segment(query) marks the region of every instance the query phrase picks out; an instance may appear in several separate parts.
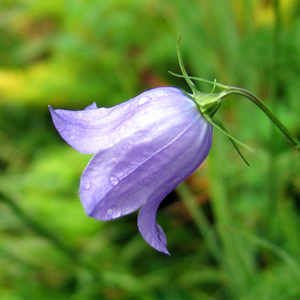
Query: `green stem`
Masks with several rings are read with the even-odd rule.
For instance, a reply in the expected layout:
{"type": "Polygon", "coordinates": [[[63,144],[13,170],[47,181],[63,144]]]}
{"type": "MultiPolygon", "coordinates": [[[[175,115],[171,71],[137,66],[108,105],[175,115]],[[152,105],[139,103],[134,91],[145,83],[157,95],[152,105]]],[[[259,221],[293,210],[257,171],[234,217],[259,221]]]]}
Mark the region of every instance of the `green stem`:
{"type": "MultiPolygon", "coordinates": [[[[268,219],[266,220],[266,224],[271,224],[275,222],[273,221],[277,218],[278,212],[278,208],[276,207],[278,203],[278,165],[277,160],[278,146],[278,136],[273,126],[269,128],[269,137],[268,146],[269,150],[268,161],[268,175],[267,179],[268,205],[267,209],[268,211],[268,219]]],[[[273,43],[271,43],[271,47],[270,51],[271,55],[271,66],[269,70],[270,74],[269,79],[269,99],[270,107],[274,113],[277,113],[277,105],[279,93],[279,79],[278,75],[279,67],[278,61],[279,53],[279,45],[280,17],[279,0],[273,0],[273,6],[275,18],[275,22],[273,32],[273,43]]],[[[271,232],[268,225],[265,227],[269,229],[267,231],[271,236],[271,232]]],[[[298,149],[300,148],[297,144],[298,149]]]]}
{"type": "MultiPolygon", "coordinates": [[[[227,86],[219,83],[204,79],[196,77],[188,76],[189,79],[191,79],[199,81],[208,83],[218,87],[226,91],[224,98],[232,94],[236,94],[241,95],[247,98],[257,105],[279,129],[299,150],[300,148],[300,143],[298,139],[291,133],[289,131],[275,116],[270,109],[268,109],[262,101],[258,98],[246,90],[237,87],[227,86]]],[[[169,71],[169,73],[177,77],[183,78],[187,78],[185,76],[178,74],[169,71]]]]}
{"type": "Polygon", "coordinates": [[[188,187],[185,182],[184,182],[177,186],[176,191],[182,200],[185,205],[195,224],[199,232],[204,238],[210,250],[216,261],[220,261],[220,250],[218,245],[217,238],[215,232],[212,228],[204,214],[202,210],[197,204],[194,196],[188,187]]]}
{"type": "Polygon", "coordinates": [[[300,143],[298,139],[291,133],[289,131],[275,116],[265,105],[261,100],[249,92],[243,89],[234,87],[230,87],[230,91],[227,91],[226,96],[230,95],[231,94],[238,94],[243,96],[249,99],[250,100],[260,108],[268,117],[278,128],[299,150],[300,148],[300,143]]]}

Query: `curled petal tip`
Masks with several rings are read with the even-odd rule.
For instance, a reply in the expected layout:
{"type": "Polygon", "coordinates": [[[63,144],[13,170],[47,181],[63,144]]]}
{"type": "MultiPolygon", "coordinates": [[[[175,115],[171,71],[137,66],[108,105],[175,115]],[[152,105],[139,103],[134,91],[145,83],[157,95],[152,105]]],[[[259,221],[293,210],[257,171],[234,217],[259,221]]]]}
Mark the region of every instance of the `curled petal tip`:
{"type": "Polygon", "coordinates": [[[166,247],[166,236],[161,226],[156,223],[156,215],[158,207],[162,201],[163,197],[162,198],[156,195],[152,195],[155,197],[150,198],[146,203],[141,209],[138,216],[138,227],[141,234],[145,241],[156,250],[169,255],[170,254],[166,247]]]}
{"type": "Polygon", "coordinates": [[[168,255],[170,255],[170,254],[166,247],[166,236],[163,230],[160,225],[156,224],[156,228],[157,236],[160,242],[160,243],[159,247],[153,247],[159,251],[168,255]]]}
{"type": "Polygon", "coordinates": [[[145,241],[152,247],[158,251],[168,255],[170,255],[170,254],[166,247],[166,237],[164,232],[160,225],[156,224],[156,223],[151,225],[147,224],[147,220],[146,222],[141,218],[139,218],[138,223],[139,230],[145,241]]]}

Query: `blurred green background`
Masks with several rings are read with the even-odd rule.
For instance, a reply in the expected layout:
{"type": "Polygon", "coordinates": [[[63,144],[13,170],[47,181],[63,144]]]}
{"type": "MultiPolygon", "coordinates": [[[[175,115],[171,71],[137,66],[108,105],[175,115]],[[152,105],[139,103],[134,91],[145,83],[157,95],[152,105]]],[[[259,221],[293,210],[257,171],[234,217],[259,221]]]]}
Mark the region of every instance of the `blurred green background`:
{"type": "MultiPolygon", "coordinates": [[[[242,150],[252,166],[246,167],[225,136],[215,131],[212,150],[204,164],[177,190],[169,195],[158,212],[157,219],[166,232],[170,257],[155,251],[140,236],[136,225],[137,213],[109,222],[99,222],[85,216],[77,194],[81,174],[91,156],[78,153],[61,139],[53,126],[47,106],[78,110],[94,102],[99,106],[111,106],[129,99],[150,88],[169,85],[188,89],[184,81],[168,74],[168,70],[179,72],[176,50],[177,39],[181,34],[183,59],[190,75],[196,76],[247,89],[261,98],[296,136],[300,137],[299,115],[300,109],[300,3],[296,0],[216,0],[212,1],[202,0],[1,0],[0,7],[0,300],[36,299],[103,299],[107,300],[198,299],[208,300],[219,299],[276,299],[300,300],[300,173],[299,154],[287,140],[253,104],[238,97],[227,98],[217,115],[225,123],[231,134],[257,150],[255,154],[242,150]]],[[[209,93],[211,86],[197,83],[200,90],[209,93]]]]}

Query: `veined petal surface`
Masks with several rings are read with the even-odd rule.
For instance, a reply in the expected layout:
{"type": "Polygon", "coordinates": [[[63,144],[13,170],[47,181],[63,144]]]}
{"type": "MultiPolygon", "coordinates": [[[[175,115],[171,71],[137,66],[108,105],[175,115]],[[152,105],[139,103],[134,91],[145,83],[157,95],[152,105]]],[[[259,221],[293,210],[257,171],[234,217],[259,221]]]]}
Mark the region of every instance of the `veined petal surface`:
{"type": "MultiPolygon", "coordinates": [[[[180,116],[177,111],[181,110],[184,115],[184,110],[189,109],[191,105],[194,105],[193,101],[186,96],[178,88],[165,87],[167,88],[158,88],[147,91],[128,101],[110,108],[97,108],[94,103],[85,110],[77,111],[49,108],[55,127],[66,142],[78,151],[87,154],[93,154],[106,149],[125,137],[128,137],[137,132],[137,127],[141,128],[141,135],[143,129],[147,129],[151,126],[156,127],[158,134],[168,126],[172,127],[174,115],[182,120],[185,116],[180,116]],[[165,120],[164,124],[160,121],[163,116],[165,120]],[[158,124],[165,127],[158,128],[158,124]],[[190,101],[190,106],[186,104],[190,101]]],[[[155,128],[152,129],[154,134],[155,128]]]]}
{"type": "Polygon", "coordinates": [[[179,89],[168,87],[147,91],[124,103],[111,108],[97,108],[95,103],[80,111],[63,110],[50,108],[54,124],[60,134],[72,147],[81,152],[89,154],[96,153],[82,174],[79,194],[86,214],[99,220],[108,220],[115,219],[141,208],[138,219],[139,230],[145,241],[158,251],[168,254],[164,230],[156,222],[156,212],[163,198],[196,169],[201,164],[208,154],[211,147],[212,137],[212,126],[204,120],[195,103],[179,89]]]}
{"type": "Polygon", "coordinates": [[[156,215],[157,209],[164,197],[197,169],[207,156],[211,147],[212,139],[212,127],[203,119],[199,122],[195,122],[186,130],[160,152],[159,157],[154,158],[152,164],[161,164],[161,168],[154,171],[152,175],[156,182],[156,185],[146,202],[139,212],[138,221],[139,231],[147,243],[157,250],[167,254],[165,235],[161,227],[156,222],[156,215]]]}
{"type": "Polygon", "coordinates": [[[149,120],[144,120],[142,127],[140,123],[135,125],[135,130],[131,131],[131,135],[120,139],[115,143],[93,157],[82,175],[80,187],[80,198],[87,214],[99,220],[108,220],[117,218],[130,213],[140,208],[138,223],[139,230],[146,241],[153,247],[161,252],[168,253],[165,242],[164,233],[160,226],[156,224],[156,211],[163,198],[196,169],[206,157],[211,147],[212,135],[211,125],[206,122],[199,113],[195,104],[187,96],[183,95],[186,104],[179,107],[175,104],[176,109],[170,117],[167,111],[160,115],[159,121],[154,124],[149,120]]]}

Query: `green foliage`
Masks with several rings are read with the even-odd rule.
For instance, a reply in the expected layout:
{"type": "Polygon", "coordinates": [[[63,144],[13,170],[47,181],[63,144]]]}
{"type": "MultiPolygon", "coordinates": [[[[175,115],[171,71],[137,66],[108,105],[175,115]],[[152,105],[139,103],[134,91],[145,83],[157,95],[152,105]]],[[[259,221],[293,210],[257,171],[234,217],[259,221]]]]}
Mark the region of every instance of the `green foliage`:
{"type": "MultiPolygon", "coordinates": [[[[77,194],[80,176],[90,157],[76,152],[60,139],[51,121],[47,105],[57,108],[81,109],[95,101],[98,106],[111,106],[129,99],[149,88],[166,85],[176,86],[188,89],[184,81],[168,74],[168,70],[179,72],[176,50],[177,38],[182,35],[182,56],[189,75],[200,77],[247,89],[261,98],[295,136],[300,136],[299,120],[300,104],[299,78],[300,74],[300,6],[297,0],[280,1],[278,15],[272,1],[246,0],[216,1],[196,0],[116,0],[112,1],[90,0],[2,0],[0,4],[0,257],[0,299],[9,300],[38,299],[103,299],[107,300],[198,299],[270,299],[295,300],[300,298],[300,197],[300,175],[299,154],[292,146],[251,103],[236,97],[226,99],[217,115],[232,135],[257,150],[257,153],[244,153],[252,167],[247,167],[239,158],[226,137],[215,131],[213,147],[208,159],[176,192],[170,195],[158,214],[158,222],[166,230],[170,258],[157,252],[147,245],[138,233],[135,214],[110,222],[99,222],[85,216],[77,194]]],[[[202,92],[209,92],[211,87],[203,83],[196,83],[202,92]]]]}

